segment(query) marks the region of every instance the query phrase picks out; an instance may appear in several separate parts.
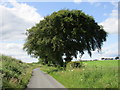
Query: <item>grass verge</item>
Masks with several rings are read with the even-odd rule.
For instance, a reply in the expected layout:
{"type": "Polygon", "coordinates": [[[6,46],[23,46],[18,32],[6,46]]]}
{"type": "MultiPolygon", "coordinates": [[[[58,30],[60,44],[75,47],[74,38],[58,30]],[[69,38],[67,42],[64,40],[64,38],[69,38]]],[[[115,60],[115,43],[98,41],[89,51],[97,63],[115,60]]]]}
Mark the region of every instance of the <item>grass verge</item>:
{"type": "Polygon", "coordinates": [[[40,69],[48,73],[48,71],[51,76],[52,76],[58,81],[62,84],[67,88],[118,88],[118,60],[108,60],[104,61],[91,61],[83,62],[83,67],[70,70],[69,69],[67,70],[59,70],[59,68],[44,66],[40,69]]]}
{"type": "Polygon", "coordinates": [[[2,79],[2,88],[4,89],[8,88],[12,88],[16,90],[16,88],[21,89],[27,88],[26,87],[27,83],[28,85],[29,79],[30,79],[32,74],[32,70],[37,67],[40,67],[40,65],[34,64],[36,65],[32,64],[24,63],[19,60],[16,59],[8,56],[1,55],[0,58],[1,67],[0,68],[0,75],[2,79]]]}

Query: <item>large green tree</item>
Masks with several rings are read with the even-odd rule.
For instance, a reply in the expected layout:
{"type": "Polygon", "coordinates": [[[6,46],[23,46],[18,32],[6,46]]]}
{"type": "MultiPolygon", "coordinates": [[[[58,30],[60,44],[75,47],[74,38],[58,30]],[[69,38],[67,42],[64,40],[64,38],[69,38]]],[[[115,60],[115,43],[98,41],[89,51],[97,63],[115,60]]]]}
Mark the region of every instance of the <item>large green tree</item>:
{"type": "Polygon", "coordinates": [[[91,51],[93,51],[96,49],[101,50],[103,43],[106,39],[107,34],[104,30],[102,26],[98,25],[97,23],[92,16],[87,15],[83,12],[79,10],[60,10],[60,11],[52,13],[51,15],[47,16],[37,24],[27,31],[27,37],[26,41],[24,45],[24,48],[30,55],[41,58],[40,60],[41,60],[46,63],[51,62],[54,64],[60,65],[63,66],[63,61],[62,57],[64,53],[66,56],[65,61],[68,62],[72,60],[71,56],[75,56],[76,57],[78,50],[82,56],[86,50],[90,56],[92,55],[91,51]]]}

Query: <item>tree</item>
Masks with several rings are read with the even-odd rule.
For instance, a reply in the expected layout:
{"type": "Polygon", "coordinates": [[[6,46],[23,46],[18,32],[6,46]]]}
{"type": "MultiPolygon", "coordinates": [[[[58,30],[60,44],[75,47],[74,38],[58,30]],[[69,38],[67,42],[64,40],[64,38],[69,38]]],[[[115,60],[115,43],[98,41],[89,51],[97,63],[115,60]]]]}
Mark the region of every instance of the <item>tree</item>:
{"type": "Polygon", "coordinates": [[[120,58],[118,56],[114,58],[117,60],[120,58]]]}
{"type": "Polygon", "coordinates": [[[66,60],[65,58],[66,63],[70,62],[72,59],[71,55],[77,57],[77,52],[79,51],[81,55],[82,56],[86,50],[90,56],[93,54],[90,52],[96,50],[94,49],[98,49],[98,51],[100,51],[104,41],[106,41],[107,34],[108,33],[104,31],[103,27],[97,24],[92,16],[87,15],[81,11],[79,10],[60,10],[60,11],[52,13],[51,15],[47,16],[37,24],[27,31],[27,37],[26,41],[24,45],[24,49],[26,50],[28,54],[35,56],[33,57],[38,57],[43,59],[47,64],[48,60],[57,65],[63,66],[63,62],[62,57],[65,53],[66,56],[66,60]]]}

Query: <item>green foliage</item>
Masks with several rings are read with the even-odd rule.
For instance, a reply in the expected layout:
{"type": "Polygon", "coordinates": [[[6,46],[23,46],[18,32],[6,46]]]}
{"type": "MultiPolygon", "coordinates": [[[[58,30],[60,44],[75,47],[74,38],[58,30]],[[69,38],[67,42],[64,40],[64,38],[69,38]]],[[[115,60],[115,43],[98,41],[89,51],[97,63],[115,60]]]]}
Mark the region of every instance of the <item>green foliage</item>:
{"type": "MultiPolygon", "coordinates": [[[[52,76],[67,88],[118,88],[118,87],[120,88],[118,85],[118,61],[116,60],[108,60],[106,61],[89,61],[83,62],[84,67],[71,69],[67,70],[65,70],[54,72],[48,73],[52,76]]],[[[46,72],[52,71],[47,69],[46,69],[47,70],[46,72]]],[[[50,67],[45,67],[48,68],[50,67]]]]}
{"type": "Polygon", "coordinates": [[[50,73],[59,71],[59,68],[55,67],[47,66],[48,65],[44,65],[39,69],[47,73],[50,73]]]}
{"type": "Polygon", "coordinates": [[[34,65],[30,64],[24,63],[21,61],[11,57],[10,56],[0,55],[0,63],[2,63],[2,66],[0,68],[0,75],[2,79],[2,87],[3,89],[8,88],[25,88],[26,86],[27,85],[32,73],[32,69],[34,68],[34,65]]]}
{"type": "Polygon", "coordinates": [[[80,68],[82,66],[82,62],[78,61],[72,61],[68,63],[67,62],[66,69],[68,69],[71,70],[69,69],[80,68]]]}
{"type": "Polygon", "coordinates": [[[84,51],[88,51],[88,52],[90,56],[92,55],[91,51],[93,51],[96,49],[101,50],[102,45],[105,40],[106,42],[106,38],[107,34],[104,30],[102,26],[99,26],[92,16],[87,15],[83,12],[79,10],[60,10],[60,11],[52,13],[51,15],[47,16],[37,24],[27,31],[27,37],[26,41],[24,45],[24,49],[28,52],[27,53],[35,57],[40,57],[43,62],[48,63],[48,61],[50,61],[54,64],[63,66],[63,64],[62,55],[64,54],[67,56],[65,60],[67,62],[71,61],[71,56],[75,56],[76,57],[78,50],[81,54],[81,57],[84,53],[84,51]]]}

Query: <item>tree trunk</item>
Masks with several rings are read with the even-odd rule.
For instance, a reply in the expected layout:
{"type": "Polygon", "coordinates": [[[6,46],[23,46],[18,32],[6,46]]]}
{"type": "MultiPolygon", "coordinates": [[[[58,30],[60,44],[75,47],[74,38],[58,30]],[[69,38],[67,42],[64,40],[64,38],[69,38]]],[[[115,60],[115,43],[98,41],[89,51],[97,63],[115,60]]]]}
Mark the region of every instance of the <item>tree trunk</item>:
{"type": "Polygon", "coordinates": [[[65,68],[67,64],[68,63],[72,60],[71,56],[66,56],[65,61],[65,68]]]}
{"type": "Polygon", "coordinates": [[[48,64],[48,60],[46,58],[45,60],[45,64],[48,64]]]}
{"type": "Polygon", "coordinates": [[[60,66],[63,67],[63,60],[60,60],[60,66]]]}

